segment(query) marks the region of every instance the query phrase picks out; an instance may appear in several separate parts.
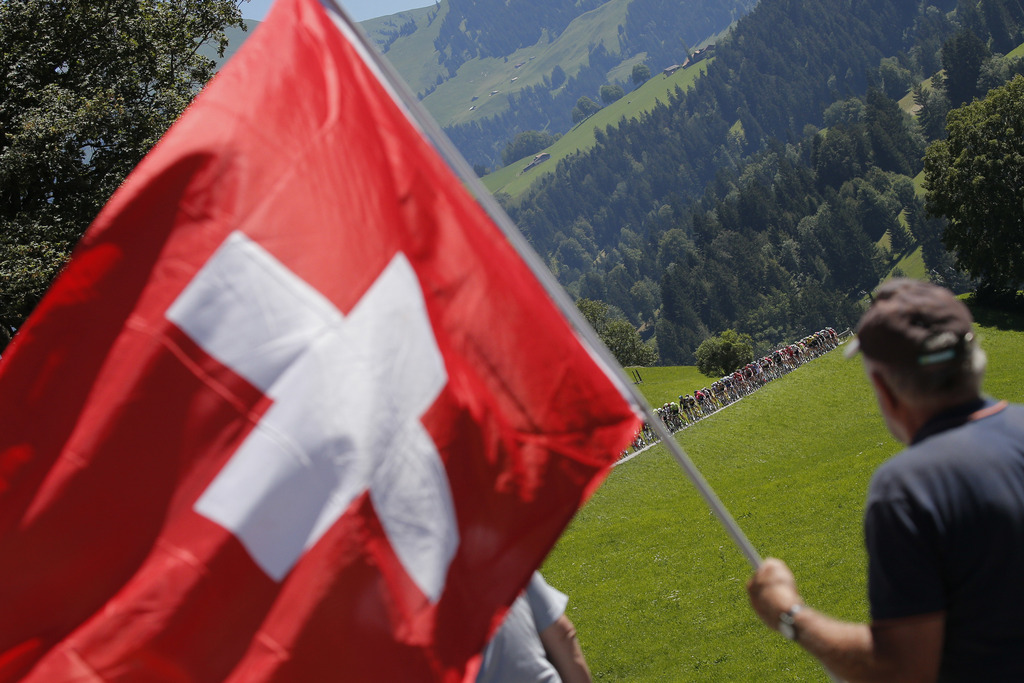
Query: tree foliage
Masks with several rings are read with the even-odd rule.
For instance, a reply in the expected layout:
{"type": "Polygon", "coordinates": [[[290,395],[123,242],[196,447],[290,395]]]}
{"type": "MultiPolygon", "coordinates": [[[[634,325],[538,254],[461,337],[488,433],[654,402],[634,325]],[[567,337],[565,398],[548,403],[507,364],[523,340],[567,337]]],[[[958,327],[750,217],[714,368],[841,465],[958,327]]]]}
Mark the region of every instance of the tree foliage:
{"type": "Polygon", "coordinates": [[[928,209],[933,215],[944,216],[949,222],[943,238],[945,245],[954,252],[957,264],[980,281],[982,288],[1000,292],[1016,292],[1024,283],[1024,76],[1018,75],[1003,87],[992,90],[985,99],[950,111],[947,126],[948,140],[934,142],[926,151],[925,164],[928,209]]]}
{"type": "Polygon", "coordinates": [[[601,301],[581,298],[576,301],[577,308],[583,316],[599,336],[605,332],[608,323],[609,309],[609,305],[601,301]]]}
{"type": "Polygon", "coordinates": [[[601,340],[609,349],[621,366],[652,366],[659,360],[655,344],[643,342],[638,330],[628,322],[614,315],[611,307],[604,302],[582,298],[576,301],[577,307],[596,332],[601,340]]]}
{"type": "Polygon", "coordinates": [[[600,110],[600,106],[589,97],[584,95],[578,99],[576,105],[572,110],[572,119],[575,124],[584,120],[593,114],[600,110]]]}
{"type": "Polygon", "coordinates": [[[881,60],[878,71],[879,85],[888,97],[895,100],[901,99],[911,87],[915,81],[913,74],[894,57],[888,57],[881,60]]]}
{"type": "Polygon", "coordinates": [[[979,96],[978,81],[982,65],[990,55],[988,47],[970,28],[965,28],[949,39],[942,47],[942,63],[945,70],[945,86],[948,99],[953,106],[958,106],[979,96]]]}
{"type": "Polygon", "coordinates": [[[750,334],[738,334],[735,330],[727,329],[717,336],[709,337],[700,344],[695,353],[698,370],[703,374],[710,377],[719,377],[732,372],[754,360],[754,344],[750,334]]]}
{"type": "Polygon", "coordinates": [[[565,83],[567,77],[565,72],[560,65],[555,65],[550,76],[551,86],[555,90],[565,83]]]}
{"type": "Polygon", "coordinates": [[[8,330],[19,327],[67,259],[73,247],[106,200],[176,118],[213,73],[215,62],[199,53],[199,46],[212,43],[223,55],[226,26],[242,25],[238,8],[230,0],[8,0],[0,4],[0,148],[0,325],[8,330]]]}
{"type": "Polygon", "coordinates": [[[646,64],[641,62],[634,65],[631,72],[631,80],[635,85],[639,85],[647,81],[651,76],[650,68],[646,64]]]}
{"type": "Polygon", "coordinates": [[[624,96],[625,92],[621,85],[616,84],[602,85],[599,92],[602,101],[607,104],[613,103],[624,96]]]}
{"type": "Polygon", "coordinates": [[[557,141],[558,137],[547,132],[531,130],[519,133],[508,144],[502,154],[502,162],[507,165],[527,156],[535,154],[557,141]]]}
{"type": "Polygon", "coordinates": [[[622,366],[647,366],[654,365],[658,359],[657,351],[653,344],[647,344],[643,342],[638,331],[628,322],[621,320],[614,320],[609,323],[602,340],[622,366]]]}
{"type": "Polygon", "coordinates": [[[949,108],[947,99],[939,88],[926,88],[919,83],[913,87],[913,97],[915,104],[918,108],[917,122],[925,138],[929,140],[942,139],[945,135],[945,120],[949,108]]]}

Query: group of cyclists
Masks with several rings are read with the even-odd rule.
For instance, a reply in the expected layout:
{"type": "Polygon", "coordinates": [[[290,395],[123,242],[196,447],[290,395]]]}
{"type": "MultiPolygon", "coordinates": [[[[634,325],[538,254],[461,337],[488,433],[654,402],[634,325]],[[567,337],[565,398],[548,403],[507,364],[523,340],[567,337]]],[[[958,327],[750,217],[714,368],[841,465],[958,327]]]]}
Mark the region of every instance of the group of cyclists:
{"type": "MultiPolygon", "coordinates": [[[[654,411],[672,433],[681,430],[749,394],[770,381],[791,371],[800,365],[838,346],[840,338],[833,328],[827,327],[791,344],[780,347],[764,357],[755,360],[714,382],[710,386],[695,390],[692,395],[680,395],[678,401],[668,402],[654,411]]],[[[658,441],[658,437],[647,423],[637,433],[632,445],[633,453],[658,441]]],[[[628,450],[623,452],[623,457],[629,454],[628,450]]]]}

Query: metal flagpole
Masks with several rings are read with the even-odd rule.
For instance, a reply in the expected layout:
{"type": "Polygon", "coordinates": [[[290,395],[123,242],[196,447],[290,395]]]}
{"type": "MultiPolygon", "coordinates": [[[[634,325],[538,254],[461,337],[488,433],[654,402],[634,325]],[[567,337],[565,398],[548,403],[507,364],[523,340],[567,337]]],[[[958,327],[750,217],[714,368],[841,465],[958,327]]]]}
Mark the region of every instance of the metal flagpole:
{"type": "Polygon", "coordinates": [[[405,108],[410,119],[434,145],[524,260],[580,338],[584,340],[606,367],[622,393],[630,400],[634,408],[652,428],[697,489],[735,544],[755,570],[761,566],[761,557],[694,464],[636,388],[622,378],[621,367],[578,310],[568,295],[491,194],[484,186],[461,154],[390,63],[379,54],[364,34],[335,0],[319,0],[337,18],[339,27],[358,41],[365,58],[380,71],[399,104],[405,108]]]}

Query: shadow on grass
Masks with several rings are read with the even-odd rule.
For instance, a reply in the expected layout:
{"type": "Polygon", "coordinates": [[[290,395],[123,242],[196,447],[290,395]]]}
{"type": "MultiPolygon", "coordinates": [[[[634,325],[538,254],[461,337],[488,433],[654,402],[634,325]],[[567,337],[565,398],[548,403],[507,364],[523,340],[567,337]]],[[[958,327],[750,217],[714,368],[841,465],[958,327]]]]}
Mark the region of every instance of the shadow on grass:
{"type": "Polygon", "coordinates": [[[1006,331],[1024,331],[1024,299],[1019,295],[1013,303],[997,305],[977,301],[976,297],[972,296],[967,299],[967,303],[978,325],[1006,331]]]}

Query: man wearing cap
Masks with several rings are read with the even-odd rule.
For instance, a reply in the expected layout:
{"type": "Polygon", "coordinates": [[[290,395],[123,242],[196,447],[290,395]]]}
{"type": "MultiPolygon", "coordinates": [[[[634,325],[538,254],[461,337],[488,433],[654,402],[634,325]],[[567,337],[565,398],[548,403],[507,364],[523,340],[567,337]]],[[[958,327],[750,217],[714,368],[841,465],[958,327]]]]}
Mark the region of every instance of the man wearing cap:
{"type": "Polygon", "coordinates": [[[865,540],[869,558],[868,587],[872,624],[838,622],[804,605],[788,567],[779,560],[767,559],[747,584],[752,606],[763,621],[814,655],[833,673],[848,681],[1024,681],[1024,407],[982,399],[980,389],[986,358],[974,341],[970,311],[945,288],[900,278],[884,284],[857,327],[858,336],[848,354],[862,353],[865,369],[889,431],[908,448],[879,467],[871,480],[865,512],[865,540]]]}

